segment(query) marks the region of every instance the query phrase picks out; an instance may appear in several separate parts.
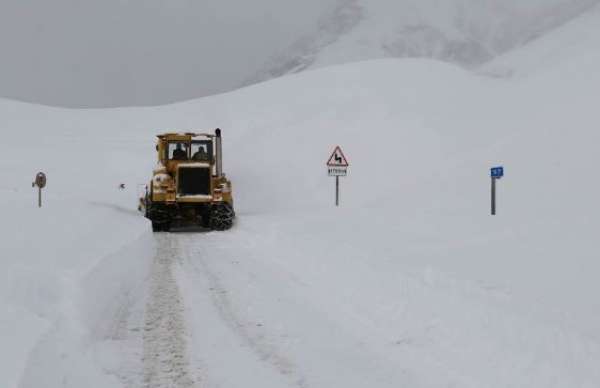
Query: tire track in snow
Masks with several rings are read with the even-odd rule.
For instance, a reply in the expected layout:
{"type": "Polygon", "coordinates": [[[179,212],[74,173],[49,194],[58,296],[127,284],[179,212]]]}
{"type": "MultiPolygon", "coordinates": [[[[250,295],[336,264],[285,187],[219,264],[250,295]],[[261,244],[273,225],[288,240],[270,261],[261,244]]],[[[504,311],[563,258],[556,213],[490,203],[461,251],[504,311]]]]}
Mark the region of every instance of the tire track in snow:
{"type": "MultiPolygon", "coordinates": [[[[193,244],[193,239],[183,239],[187,250],[185,258],[194,276],[202,276],[208,281],[210,296],[214,306],[221,319],[232,331],[260,360],[272,366],[277,373],[291,380],[292,384],[299,388],[305,388],[309,386],[304,376],[300,375],[294,362],[282,354],[274,346],[264,342],[260,335],[253,334],[250,328],[256,324],[244,321],[244,320],[234,306],[225,287],[217,274],[206,261],[206,253],[193,244]]],[[[218,254],[213,248],[212,254],[218,254]]],[[[202,243],[208,244],[207,240],[202,243]]]]}
{"type": "Polygon", "coordinates": [[[184,318],[184,304],[177,283],[173,274],[173,267],[176,263],[178,252],[174,236],[166,234],[157,236],[157,250],[152,269],[150,283],[150,292],[145,315],[145,324],[143,336],[143,388],[189,388],[197,386],[190,372],[189,362],[187,353],[186,332],[184,318]]]}

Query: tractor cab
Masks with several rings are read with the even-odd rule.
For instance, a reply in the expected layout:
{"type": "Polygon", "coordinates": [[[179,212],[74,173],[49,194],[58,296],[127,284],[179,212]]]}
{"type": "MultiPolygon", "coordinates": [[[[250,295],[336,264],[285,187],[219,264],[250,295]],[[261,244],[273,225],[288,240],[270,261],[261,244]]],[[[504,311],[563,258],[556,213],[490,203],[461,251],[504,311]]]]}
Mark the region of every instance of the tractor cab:
{"type": "Polygon", "coordinates": [[[200,162],[207,163],[213,166],[217,163],[214,158],[215,140],[216,136],[211,134],[193,134],[189,133],[183,134],[177,134],[170,133],[158,136],[159,142],[157,146],[157,150],[159,155],[159,162],[166,166],[171,172],[180,162],[200,162]]]}

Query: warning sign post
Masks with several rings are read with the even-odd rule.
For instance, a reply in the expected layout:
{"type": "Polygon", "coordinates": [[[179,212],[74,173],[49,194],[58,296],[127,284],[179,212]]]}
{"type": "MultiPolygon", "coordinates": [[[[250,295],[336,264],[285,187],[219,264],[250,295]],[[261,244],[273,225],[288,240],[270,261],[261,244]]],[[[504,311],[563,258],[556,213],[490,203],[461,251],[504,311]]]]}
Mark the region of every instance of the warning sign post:
{"type": "Polygon", "coordinates": [[[349,164],[343,152],[339,146],[336,146],[327,163],[328,175],[336,178],[335,189],[335,202],[336,206],[339,206],[339,187],[340,189],[339,180],[340,175],[343,177],[347,176],[347,171],[349,164]]]}

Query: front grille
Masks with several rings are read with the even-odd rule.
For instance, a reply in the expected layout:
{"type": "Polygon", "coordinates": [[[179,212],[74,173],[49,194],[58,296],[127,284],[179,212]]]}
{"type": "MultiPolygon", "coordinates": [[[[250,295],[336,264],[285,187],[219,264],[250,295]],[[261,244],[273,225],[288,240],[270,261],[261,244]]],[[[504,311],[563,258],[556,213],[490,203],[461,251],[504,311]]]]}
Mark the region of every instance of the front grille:
{"type": "Polygon", "coordinates": [[[178,177],[178,195],[210,195],[210,183],[211,177],[209,168],[202,168],[180,167],[178,177]]]}

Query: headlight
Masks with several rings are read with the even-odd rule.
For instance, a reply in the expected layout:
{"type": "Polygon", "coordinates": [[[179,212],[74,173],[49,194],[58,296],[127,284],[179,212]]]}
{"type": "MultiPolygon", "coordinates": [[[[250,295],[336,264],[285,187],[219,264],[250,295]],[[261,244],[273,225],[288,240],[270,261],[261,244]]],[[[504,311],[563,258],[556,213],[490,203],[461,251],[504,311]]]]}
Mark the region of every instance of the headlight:
{"type": "Polygon", "coordinates": [[[223,183],[219,185],[220,192],[225,193],[230,193],[231,191],[229,184],[223,183]]]}

